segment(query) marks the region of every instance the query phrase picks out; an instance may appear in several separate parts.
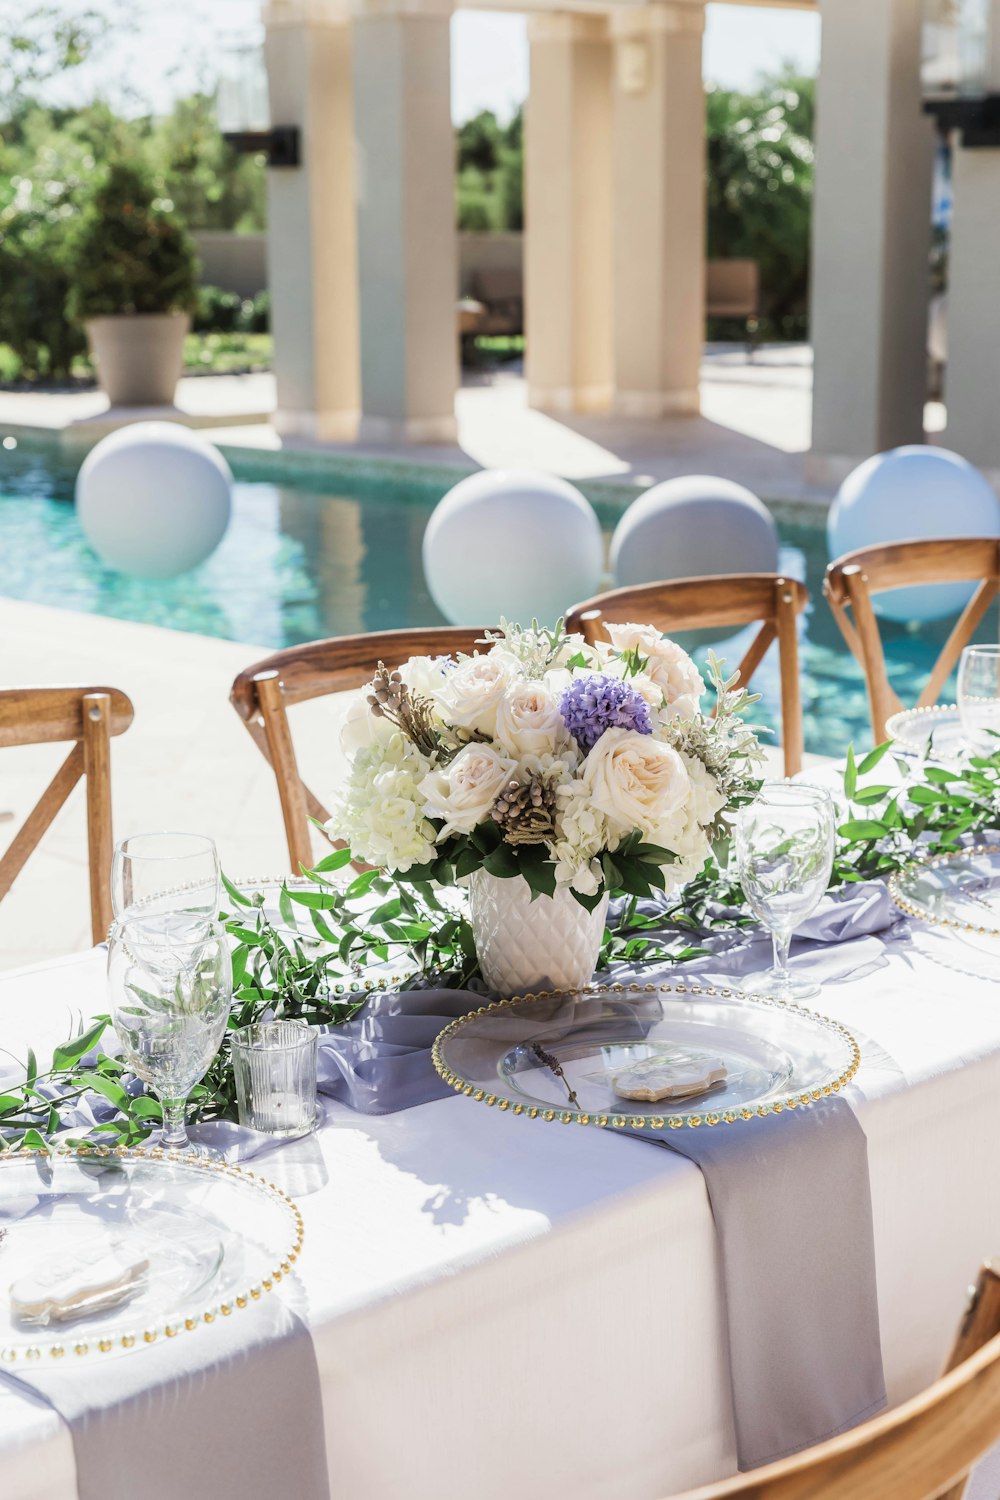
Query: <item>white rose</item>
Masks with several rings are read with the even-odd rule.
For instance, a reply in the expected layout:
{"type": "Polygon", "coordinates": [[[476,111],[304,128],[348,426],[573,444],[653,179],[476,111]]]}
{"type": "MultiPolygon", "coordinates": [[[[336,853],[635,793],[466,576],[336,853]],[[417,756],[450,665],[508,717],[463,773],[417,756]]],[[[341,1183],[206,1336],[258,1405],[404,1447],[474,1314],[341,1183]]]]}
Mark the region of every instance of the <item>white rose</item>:
{"type": "Polygon", "coordinates": [[[454,670],[454,663],[446,657],[411,656],[406,662],[400,665],[399,671],[403,681],[411,692],[433,701],[437,693],[441,690],[450,671],[454,670]]]}
{"type": "Polygon", "coordinates": [[[497,712],[504,695],[515,674],[516,663],[503,651],[495,649],[484,655],[477,654],[461,660],[457,666],[447,672],[442,682],[435,690],[434,697],[442,717],[449,725],[494,738],[497,712]]]}
{"type": "Polygon", "coordinates": [[[439,841],[451,833],[469,833],[487,817],[501,790],[516,769],[516,761],[499,754],[492,746],[471,743],[458,753],[450,763],[429,773],[420,783],[419,790],[425,800],[424,810],[427,817],[444,820],[445,825],[438,837],[439,841]]]}
{"type": "Polygon", "coordinates": [[[340,741],[344,754],[351,757],[376,743],[385,743],[397,729],[388,719],[372,715],[367,700],[368,686],[350,695],[351,700],[341,724],[340,741]]]}
{"type": "Polygon", "coordinates": [[[588,755],[583,767],[582,780],[593,806],[605,815],[610,825],[625,834],[636,828],[649,838],[683,806],[690,792],[690,779],[681,757],[674,749],[653,737],[622,728],[606,730],[588,755]]]}
{"type": "Polygon", "coordinates": [[[693,660],[677,643],[662,635],[652,626],[632,623],[604,625],[607,633],[617,651],[636,651],[647,663],[644,671],[663,695],[672,717],[693,719],[699,711],[699,701],[704,689],[704,682],[693,660]]]}
{"type": "Polygon", "coordinates": [[[496,714],[495,733],[503,748],[513,756],[552,754],[570,739],[557,701],[541,682],[522,680],[511,683],[501,700],[496,714]]]}

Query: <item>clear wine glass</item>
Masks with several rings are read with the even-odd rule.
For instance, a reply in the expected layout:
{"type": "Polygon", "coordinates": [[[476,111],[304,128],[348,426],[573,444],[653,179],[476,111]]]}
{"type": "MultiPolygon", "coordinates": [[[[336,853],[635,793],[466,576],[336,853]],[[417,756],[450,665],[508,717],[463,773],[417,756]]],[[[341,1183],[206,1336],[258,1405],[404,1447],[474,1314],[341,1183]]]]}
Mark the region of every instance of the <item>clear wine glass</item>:
{"type": "Polygon", "coordinates": [[[774,967],[743,982],[747,991],[776,999],[799,1001],[819,994],[819,984],[791,974],[788,967],[788,954],[793,931],[816,907],[828,887],[834,853],[835,807],[829,792],[817,786],[765,782],[755,802],[738,810],[736,821],[736,848],[739,877],[750,910],[772,934],[774,967]]]}
{"type": "Polygon", "coordinates": [[[155,935],[165,942],[191,942],[206,932],[217,920],[221,903],[221,884],[218,854],[213,840],[204,835],[177,832],[134,834],[117,843],[112,864],[112,901],[115,918],[142,923],[150,937],[155,935]]]}
{"type": "Polygon", "coordinates": [[[186,1102],[192,1088],[203,1078],[221,1046],[230,1012],[232,992],[231,953],[224,928],[216,923],[191,942],[150,931],[144,924],[125,921],[114,924],[108,942],[108,974],[112,1022],[128,1067],[157,1094],[163,1109],[162,1145],[174,1149],[191,1149],[185,1126],[186,1102]]]}
{"type": "Polygon", "coordinates": [[[1000,645],[975,645],[966,647],[962,652],[959,665],[957,695],[959,713],[965,739],[972,754],[993,755],[1000,751],[1000,645]]]}

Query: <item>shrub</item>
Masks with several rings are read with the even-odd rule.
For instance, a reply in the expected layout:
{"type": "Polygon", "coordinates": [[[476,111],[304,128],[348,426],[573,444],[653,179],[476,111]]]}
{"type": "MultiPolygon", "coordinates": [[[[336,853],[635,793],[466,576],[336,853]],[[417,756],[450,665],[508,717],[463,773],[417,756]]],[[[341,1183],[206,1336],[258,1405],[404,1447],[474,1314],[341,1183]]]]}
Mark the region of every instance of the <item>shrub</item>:
{"type": "Polygon", "coordinates": [[[65,253],[65,220],[56,214],[12,205],[0,218],[0,341],[13,351],[23,378],[67,379],[74,359],[85,351],[86,343],[81,330],[66,319],[65,305],[70,286],[65,253]]]}
{"type": "Polygon", "coordinates": [[[203,285],[198,290],[192,325],[194,332],[235,332],[243,326],[245,307],[249,306],[237,294],[225,291],[215,285],[203,285]]]}
{"type": "Polygon", "coordinates": [[[250,304],[244,304],[244,326],[248,332],[256,334],[265,334],[270,332],[271,314],[271,300],[269,291],[264,290],[257,293],[250,304]]]}
{"type": "Polygon", "coordinates": [[[192,241],[168,200],[158,199],[152,178],[141,167],[125,160],[112,163],[97,180],[68,238],[67,249],[72,285],[66,308],[76,322],[103,315],[157,313],[192,310],[196,302],[197,258],[192,241]]]}

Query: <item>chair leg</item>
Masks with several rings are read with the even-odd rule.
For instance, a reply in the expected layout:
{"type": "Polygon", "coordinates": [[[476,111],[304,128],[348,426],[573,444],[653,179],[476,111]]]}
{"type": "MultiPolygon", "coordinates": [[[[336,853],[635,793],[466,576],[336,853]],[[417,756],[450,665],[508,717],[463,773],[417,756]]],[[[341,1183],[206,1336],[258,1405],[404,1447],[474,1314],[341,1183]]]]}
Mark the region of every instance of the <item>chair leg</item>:
{"type": "Polygon", "coordinates": [[[87,825],[92,931],[95,945],[106,938],[112,921],[111,872],[113,845],[110,777],[110,732],[111,702],[108,694],[90,694],[83,697],[83,758],[87,803],[87,825]]]}

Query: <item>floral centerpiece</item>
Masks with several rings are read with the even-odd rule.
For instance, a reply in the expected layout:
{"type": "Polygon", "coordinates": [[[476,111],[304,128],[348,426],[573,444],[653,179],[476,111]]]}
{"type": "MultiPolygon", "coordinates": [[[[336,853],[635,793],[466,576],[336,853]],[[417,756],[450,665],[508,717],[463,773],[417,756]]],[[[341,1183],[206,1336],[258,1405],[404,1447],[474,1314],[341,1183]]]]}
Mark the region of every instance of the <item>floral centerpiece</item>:
{"type": "Polygon", "coordinates": [[[344,723],[344,747],[351,758],[350,773],[326,828],[329,836],[347,842],[354,858],[390,872],[398,881],[468,884],[472,924],[483,978],[500,994],[541,987],[574,987],[590,979],[602,937],[610,897],[621,893],[636,899],[679,887],[700,871],[726,824],[726,812],[757,790],[758,741],[739,716],[750,699],[710,661],[717,702],[714,718],[700,711],[705,684],[693,660],[677,645],[646,624],[607,625],[608,642],[592,646],[563,630],[523,629],[503,623],[472,656],[411,658],[392,671],[383,665],[344,723]]]}

